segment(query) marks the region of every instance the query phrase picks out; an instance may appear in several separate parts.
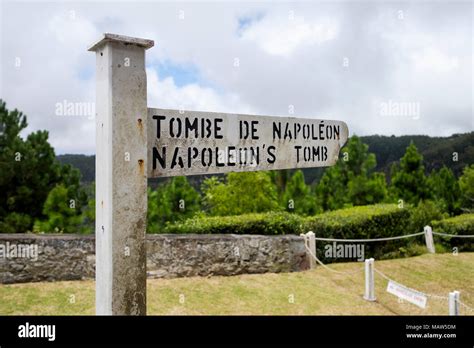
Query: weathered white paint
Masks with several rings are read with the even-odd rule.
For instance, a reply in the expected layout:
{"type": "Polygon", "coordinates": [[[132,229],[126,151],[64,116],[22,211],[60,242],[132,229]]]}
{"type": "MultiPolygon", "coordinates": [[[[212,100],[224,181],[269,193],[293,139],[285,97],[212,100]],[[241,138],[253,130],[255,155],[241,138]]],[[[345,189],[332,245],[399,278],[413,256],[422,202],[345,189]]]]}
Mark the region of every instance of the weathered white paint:
{"type": "Polygon", "coordinates": [[[449,315],[459,315],[459,310],[460,292],[458,291],[454,291],[449,293],[448,300],[449,311],[449,315]]]}
{"type": "Polygon", "coordinates": [[[159,109],[149,108],[148,113],[148,177],[159,177],[249,171],[333,166],[336,163],[340,149],[348,139],[348,126],[341,121],[248,115],[159,109]],[[164,165],[158,159],[158,154],[164,165]]]}
{"type": "Polygon", "coordinates": [[[376,300],[375,293],[375,287],[374,266],[374,260],[375,259],[371,258],[365,260],[365,290],[364,299],[368,300],[369,301],[374,301],[376,300]]]}
{"type": "Polygon", "coordinates": [[[401,284],[395,282],[390,279],[387,286],[387,292],[392,294],[396,296],[401,299],[405,300],[421,308],[426,309],[427,297],[424,293],[408,288],[401,284]]]}
{"type": "Polygon", "coordinates": [[[429,226],[425,226],[424,228],[425,236],[425,240],[428,252],[431,253],[435,253],[435,249],[433,237],[432,228],[429,226]]]}
{"type": "Polygon", "coordinates": [[[104,315],[146,315],[146,263],[145,240],[147,208],[147,194],[146,155],[147,141],[146,122],[147,112],[145,60],[145,50],[153,46],[153,41],[109,34],[105,34],[101,40],[90,48],[96,55],[96,291],[96,313],[104,315]]]}
{"type": "Polygon", "coordinates": [[[315,233],[311,231],[310,231],[306,234],[308,241],[308,246],[311,251],[312,254],[313,252],[313,255],[309,254],[309,263],[310,269],[314,269],[316,266],[316,261],[314,256],[316,256],[316,244],[315,233]]]}

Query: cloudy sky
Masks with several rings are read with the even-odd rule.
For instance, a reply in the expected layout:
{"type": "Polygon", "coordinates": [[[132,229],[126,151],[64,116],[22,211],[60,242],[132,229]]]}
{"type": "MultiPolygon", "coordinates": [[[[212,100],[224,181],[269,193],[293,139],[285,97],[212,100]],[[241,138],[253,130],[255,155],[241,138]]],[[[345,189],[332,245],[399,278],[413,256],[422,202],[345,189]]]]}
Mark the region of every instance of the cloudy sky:
{"type": "Polygon", "coordinates": [[[473,6],[471,2],[399,2],[351,1],[321,2],[163,2],[91,1],[82,3],[68,2],[38,2],[1,0],[0,41],[1,52],[0,98],[6,101],[9,109],[18,108],[27,114],[29,123],[27,133],[39,129],[47,129],[57,153],[94,153],[95,120],[86,112],[69,116],[58,113],[58,105],[67,102],[92,107],[95,100],[95,55],[86,49],[106,32],[153,39],[156,46],[147,51],[148,103],[150,107],[287,116],[294,109],[293,116],[342,120],[347,123],[351,134],[367,135],[374,134],[426,134],[436,136],[473,131],[473,6]]]}

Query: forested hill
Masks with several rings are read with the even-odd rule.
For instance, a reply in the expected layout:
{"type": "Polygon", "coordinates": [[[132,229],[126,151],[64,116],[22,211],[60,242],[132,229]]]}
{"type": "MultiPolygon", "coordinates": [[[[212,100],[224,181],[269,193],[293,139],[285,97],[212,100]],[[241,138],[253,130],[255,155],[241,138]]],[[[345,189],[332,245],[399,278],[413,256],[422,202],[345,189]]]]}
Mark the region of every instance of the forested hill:
{"type": "MultiPolygon", "coordinates": [[[[425,167],[428,173],[433,169],[437,169],[445,165],[453,170],[456,176],[459,176],[466,165],[474,163],[474,132],[460,134],[455,134],[449,137],[432,137],[419,135],[407,136],[384,136],[374,135],[361,137],[362,141],[369,145],[369,152],[375,153],[377,160],[376,171],[382,171],[389,175],[391,163],[398,161],[404,155],[406,148],[412,140],[424,157],[425,167]],[[453,161],[453,153],[458,153],[458,161],[453,161]]],[[[95,171],[95,156],[80,155],[74,154],[57,155],[58,160],[62,163],[72,165],[80,170],[82,174],[82,179],[85,183],[94,181],[95,171]]],[[[319,168],[313,169],[305,169],[304,172],[307,183],[311,183],[322,175],[323,169],[319,168]]]]}
{"type": "Polygon", "coordinates": [[[63,155],[58,155],[57,158],[62,164],[69,164],[79,169],[82,175],[82,182],[91,182],[95,180],[95,155],[70,154],[65,154],[63,155]]]}
{"type": "Polygon", "coordinates": [[[361,140],[369,146],[369,152],[375,153],[377,160],[377,171],[383,171],[388,174],[392,163],[398,161],[404,154],[407,146],[413,141],[424,158],[425,169],[429,172],[433,169],[438,169],[445,165],[454,171],[456,176],[459,176],[466,165],[474,163],[474,132],[460,134],[455,134],[449,137],[433,137],[417,135],[413,136],[381,136],[377,135],[361,137],[361,140]],[[458,161],[453,161],[454,153],[458,153],[458,161]]]}

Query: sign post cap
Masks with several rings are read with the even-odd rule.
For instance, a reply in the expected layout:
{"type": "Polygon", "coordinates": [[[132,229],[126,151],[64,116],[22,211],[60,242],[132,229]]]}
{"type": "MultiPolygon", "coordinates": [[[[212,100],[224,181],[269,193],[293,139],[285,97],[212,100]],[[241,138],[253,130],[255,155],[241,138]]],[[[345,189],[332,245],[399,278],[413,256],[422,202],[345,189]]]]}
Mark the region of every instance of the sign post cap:
{"type": "Polygon", "coordinates": [[[154,41],[152,40],[132,37],[121,35],[109,33],[104,33],[103,38],[91,46],[88,50],[95,52],[100,47],[105,44],[109,42],[120,42],[125,44],[134,45],[148,49],[154,46],[154,41]]]}

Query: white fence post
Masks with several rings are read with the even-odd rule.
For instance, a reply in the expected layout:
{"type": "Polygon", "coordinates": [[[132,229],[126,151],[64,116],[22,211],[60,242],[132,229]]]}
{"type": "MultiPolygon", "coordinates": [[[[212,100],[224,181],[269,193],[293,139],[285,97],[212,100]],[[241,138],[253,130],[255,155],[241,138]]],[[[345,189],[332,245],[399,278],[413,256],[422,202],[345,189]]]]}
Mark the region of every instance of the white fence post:
{"type": "MultiPolygon", "coordinates": [[[[315,257],[316,255],[316,246],[315,233],[311,231],[310,231],[306,234],[308,242],[308,247],[315,257]]],[[[310,264],[310,269],[314,269],[316,266],[316,262],[315,258],[311,255],[308,256],[310,256],[309,261],[310,259],[309,266],[310,264]]]]}
{"type": "Polygon", "coordinates": [[[424,229],[426,245],[429,253],[435,253],[435,249],[434,245],[432,229],[430,226],[425,226],[424,229]]]}
{"type": "Polygon", "coordinates": [[[449,302],[448,300],[449,308],[449,315],[455,315],[453,316],[459,315],[459,301],[460,295],[459,291],[454,291],[449,293],[449,302]]]}
{"type": "Polygon", "coordinates": [[[374,267],[374,260],[375,259],[371,258],[365,260],[365,293],[364,298],[368,301],[374,301],[376,300],[375,293],[375,288],[374,267]]]}
{"type": "Polygon", "coordinates": [[[103,38],[88,50],[96,53],[96,242],[96,315],[146,315],[146,257],[145,240],[147,209],[147,97],[145,63],[145,50],[153,46],[154,41],[105,33],[103,38]]]}
{"type": "Polygon", "coordinates": [[[308,239],[305,233],[301,233],[300,236],[303,238],[304,242],[306,258],[308,262],[308,265],[310,265],[310,261],[311,255],[310,256],[307,247],[308,249],[308,239]]]}

